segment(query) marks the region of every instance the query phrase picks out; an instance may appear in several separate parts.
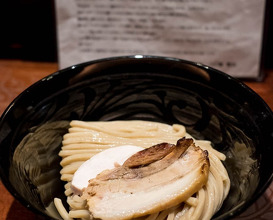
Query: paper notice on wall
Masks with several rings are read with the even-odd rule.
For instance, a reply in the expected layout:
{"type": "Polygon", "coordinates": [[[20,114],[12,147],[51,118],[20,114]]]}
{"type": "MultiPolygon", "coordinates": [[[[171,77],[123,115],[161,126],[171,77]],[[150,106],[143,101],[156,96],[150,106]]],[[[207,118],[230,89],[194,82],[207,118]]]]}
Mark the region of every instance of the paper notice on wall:
{"type": "Polygon", "coordinates": [[[260,71],[260,65],[263,34],[263,29],[265,5],[266,0],[148,0],[56,0],[59,65],[62,68],[83,62],[106,57],[138,54],[147,55],[154,55],[174,57],[198,62],[216,68],[236,77],[258,78],[260,71]]]}

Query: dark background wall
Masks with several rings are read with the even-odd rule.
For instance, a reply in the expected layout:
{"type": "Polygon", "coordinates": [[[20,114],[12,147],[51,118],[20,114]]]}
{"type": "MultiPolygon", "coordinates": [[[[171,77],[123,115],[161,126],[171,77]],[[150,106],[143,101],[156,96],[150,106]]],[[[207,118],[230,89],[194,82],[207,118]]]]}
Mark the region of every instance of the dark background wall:
{"type": "MultiPolygon", "coordinates": [[[[56,34],[55,15],[54,0],[4,0],[0,5],[0,58],[33,60],[42,61],[57,61],[57,49],[56,34]]],[[[273,5],[272,0],[268,0],[267,7],[265,37],[263,54],[264,60],[264,64],[266,68],[273,68],[273,5]]]]}
{"type": "Polygon", "coordinates": [[[54,0],[4,0],[0,5],[0,58],[24,59],[28,60],[47,61],[57,61],[57,50],[55,22],[55,17],[54,0]]]}

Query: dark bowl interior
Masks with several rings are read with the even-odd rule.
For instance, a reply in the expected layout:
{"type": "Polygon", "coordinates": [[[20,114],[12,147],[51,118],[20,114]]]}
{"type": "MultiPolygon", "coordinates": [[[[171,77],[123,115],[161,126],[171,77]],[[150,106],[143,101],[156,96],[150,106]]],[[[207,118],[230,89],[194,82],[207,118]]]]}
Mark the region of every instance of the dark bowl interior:
{"type": "Polygon", "coordinates": [[[231,178],[231,190],[220,211],[215,215],[213,219],[227,219],[239,214],[254,202],[265,190],[269,185],[272,179],[273,131],[273,115],[270,109],[259,96],[241,82],[221,72],[200,64],[177,59],[148,56],[132,56],[105,59],[84,63],[67,68],[48,76],[34,84],[15,99],[0,118],[0,156],[1,178],[10,193],[27,207],[41,215],[54,217],[52,203],[53,197],[62,197],[64,202],[63,183],[60,179],[60,159],[57,155],[60,149],[63,134],[67,132],[68,122],[73,119],[86,120],[123,120],[140,119],[163,122],[168,124],[179,123],[185,125],[188,132],[196,138],[210,140],[216,149],[226,154],[227,158],[224,163],[231,178]]]}

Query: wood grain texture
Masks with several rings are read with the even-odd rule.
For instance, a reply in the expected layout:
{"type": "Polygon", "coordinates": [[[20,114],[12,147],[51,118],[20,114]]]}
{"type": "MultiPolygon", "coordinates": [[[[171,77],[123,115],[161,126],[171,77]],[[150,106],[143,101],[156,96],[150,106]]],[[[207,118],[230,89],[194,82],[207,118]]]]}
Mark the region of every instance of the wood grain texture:
{"type": "MultiPolygon", "coordinates": [[[[17,60],[0,60],[0,116],[15,97],[35,82],[58,70],[58,64],[54,62],[37,62],[17,60]]],[[[30,220],[39,219],[44,219],[36,215],[15,200],[0,181],[0,220],[26,219],[30,220]]],[[[271,185],[260,199],[244,213],[235,219],[239,219],[237,220],[258,219],[269,220],[273,219],[273,182],[271,185]]],[[[268,72],[267,76],[263,82],[245,82],[248,86],[261,96],[271,109],[273,109],[273,70],[269,71],[268,72]]]]}

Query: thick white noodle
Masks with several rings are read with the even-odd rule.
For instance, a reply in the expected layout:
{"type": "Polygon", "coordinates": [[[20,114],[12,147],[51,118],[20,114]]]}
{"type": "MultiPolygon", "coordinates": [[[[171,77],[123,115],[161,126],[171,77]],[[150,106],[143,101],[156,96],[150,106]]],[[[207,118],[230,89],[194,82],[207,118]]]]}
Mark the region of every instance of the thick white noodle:
{"type": "MultiPolygon", "coordinates": [[[[174,144],[182,137],[192,137],[186,131],[184,126],[176,124],[171,126],[166,124],[154,122],[142,121],[127,121],[97,122],[71,121],[69,132],[63,136],[63,145],[59,154],[62,158],[61,163],[62,168],[61,172],[61,180],[69,182],[65,186],[65,193],[70,209],[67,213],[60,199],[55,198],[54,203],[62,218],[70,220],[73,219],[81,219],[83,220],[92,219],[86,206],[86,202],[80,196],[74,195],[70,187],[72,179],[74,174],[81,164],[97,153],[109,148],[124,145],[133,145],[143,147],[149,147],[159,143],[166,142],[174,144]]],[[[210,219],[220,208],[229,191],[230,185],[230,181],[226,169],[220,160],[225,160],[225,155],[211,147],[211,142],[204,140],[195,140],[196,145],[209,152],[210,166],[210,170],[207,184],[186,201],[180,205],[139,219],[152,220],[178,220],[182,219],[201,220],[210,219]]]]}

